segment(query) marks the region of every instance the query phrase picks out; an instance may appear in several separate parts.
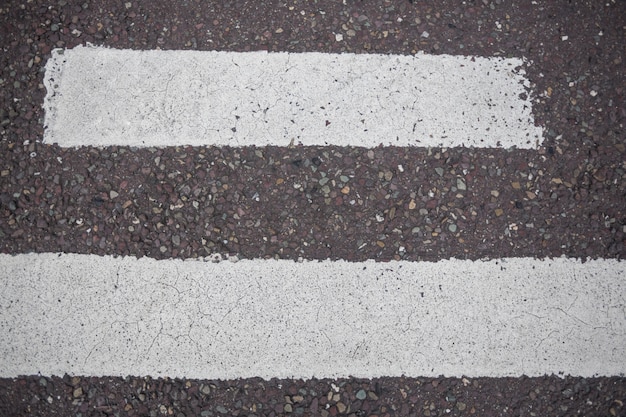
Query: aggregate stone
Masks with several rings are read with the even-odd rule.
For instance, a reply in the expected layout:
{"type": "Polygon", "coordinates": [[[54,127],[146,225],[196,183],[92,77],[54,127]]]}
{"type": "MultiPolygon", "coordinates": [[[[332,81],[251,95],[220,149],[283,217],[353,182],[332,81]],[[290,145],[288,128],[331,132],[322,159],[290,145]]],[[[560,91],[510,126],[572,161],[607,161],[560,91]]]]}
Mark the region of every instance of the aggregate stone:
{"type": "Polygon", "coordinates": [[[360,400],[364,400],[367,396],[365,390],[361,389],[356,393],[356,398],[360,400]]]}

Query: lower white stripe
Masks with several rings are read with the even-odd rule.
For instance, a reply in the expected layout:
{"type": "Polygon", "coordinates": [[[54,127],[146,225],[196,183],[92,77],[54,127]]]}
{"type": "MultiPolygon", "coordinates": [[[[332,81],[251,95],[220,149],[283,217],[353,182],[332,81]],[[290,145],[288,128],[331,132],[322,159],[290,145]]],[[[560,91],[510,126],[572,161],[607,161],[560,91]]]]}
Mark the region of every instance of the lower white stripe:
{"type": "Polygon", "coordinates": [[[376,147],[380,144],[399,146],[451,146],[535,148],[542,136],[542,129],[534,124],[521,58],[489,58],[442,55],[403,56],[399,55],[350,54],[189,51],[133,51],[80,46],[69,50],[54,50],[46,66],[44,81],[47,91],[44,142],[63,146],[108,145],[148,146],[201,145],[257,146],[298,144],[376,147]]]}
{"type": "Polygon", "coordinates": [[[376,263],[265,261],[214,262],[101,257],[91,255],[26,254],[0,257],[0,377],[12,377],[22,374],[143,375],[197,378],[279,377],[468,376],[506,376],[560,373],[584,376],[626,373],[626,264],[611,260],[581,262],[569,259],[539,260],[516,258],[489,261],[446,260],[434,263],[376,263]]]}

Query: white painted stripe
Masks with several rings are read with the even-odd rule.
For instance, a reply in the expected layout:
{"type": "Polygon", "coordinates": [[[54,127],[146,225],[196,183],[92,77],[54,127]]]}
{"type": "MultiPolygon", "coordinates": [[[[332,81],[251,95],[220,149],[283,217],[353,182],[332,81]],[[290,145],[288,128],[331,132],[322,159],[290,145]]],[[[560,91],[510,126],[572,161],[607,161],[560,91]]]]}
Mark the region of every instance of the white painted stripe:
{"type": "Polygon", "coordinates": [[[462,376],[533,376],[556,373],[585,376],[622,374],[626,372],[626,263],[611,260],[581,262],[569,259],[540,260],[518,258],[479,262],[448,260],[432,263],[376,263],[264,261],[212,262],[101,257],[89,255],[25,254],[16,256],[0,255],[0,334],[0,377],[12,377],[20,374],[143,375],[197,378],[290,377],[462,376]]]}
{"type": "Polygon", "coordinates": [[[542,137],[542,129],[534,125],[521,59],[491,58],[421,54],[416,56],[347,54],[190,51],[139,51],[107,49],[99,47],[77,47],[70,50],[55,49],[46,66],[45,130],[44,141],[70,147],[88,145],[98,146],[119,145],[142,146],[205,145],[231,146],[304,144],[375,147],[380,144],[399,146],[443,146],[535,148],[542,137]]]}

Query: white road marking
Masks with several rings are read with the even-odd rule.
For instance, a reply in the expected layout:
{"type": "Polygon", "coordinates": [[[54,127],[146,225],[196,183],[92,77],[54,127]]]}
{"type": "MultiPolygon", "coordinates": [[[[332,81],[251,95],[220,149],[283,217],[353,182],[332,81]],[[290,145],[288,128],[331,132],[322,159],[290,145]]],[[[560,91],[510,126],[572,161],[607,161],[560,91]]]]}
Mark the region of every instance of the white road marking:
{"type": "Polygon", "coordinates": [[[247,146],[302,144],[374,147],[379,145],[412,146],[536,148],[542,137],[542,128],[535,126],[522,59],[493,57],[489,58],[442,55],[403,56],[399,55],[190,51],[133,51],[80,46],[70,50],[56,49],[47,63],[44,81],[46,88],[44,142],[68,147],[121,145],[136,146],[212,145],[247,146]]]}
{"type": "Polygon", "coordinates": [[[0,263],[0,378],[24,374],[143,375],[196,378],[284,377],[469,376],[534,376],[556,373],[584,376],[625,374],[626,368],[626,263],[610,260],[582,262],[570,259],[536,260],[528,258],[513,258],[496,261],[459,261],[378,263],[264,261],[212,262],[102,257],[91,255],[27,254],[13,256],[1,254],[0,263]]]}

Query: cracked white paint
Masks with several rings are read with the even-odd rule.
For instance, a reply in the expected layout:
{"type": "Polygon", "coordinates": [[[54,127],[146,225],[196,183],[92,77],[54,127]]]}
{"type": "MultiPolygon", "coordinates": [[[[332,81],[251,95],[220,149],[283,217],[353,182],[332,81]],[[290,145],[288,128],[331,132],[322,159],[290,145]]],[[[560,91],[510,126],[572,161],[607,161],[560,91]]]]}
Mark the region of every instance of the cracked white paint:
{"type": "Polygon", "coordinates": [[[69,50],[55,49],[47,63],[44,81],[46,88],[44,142],[68,147],[121,145],[138,146],[210,145],[249,146],[300,144],[375,147],[379,145],[414,146],[535,148],[542,141],[542,128],[535,126],[523,59],[514,58],[429,55],[404,56],[400,55],[191,51],[132,51],[80,46],[69,50]]]}
{"type": "Polygon", "coordinates": [[[282,377],[471,376],[536,376],[546,374],[617,375],[626,373],[626,264],[611,260],[581,262],[569,259],[540,260],[517,258],[489,261],[442,260],[436,263],[377,263],[264,261],[214,262],[101,257],[90,255],[28,254],[0,256],[0,377],[12,377],[23,374],[142,375],[196,378],[282,377]]]}

